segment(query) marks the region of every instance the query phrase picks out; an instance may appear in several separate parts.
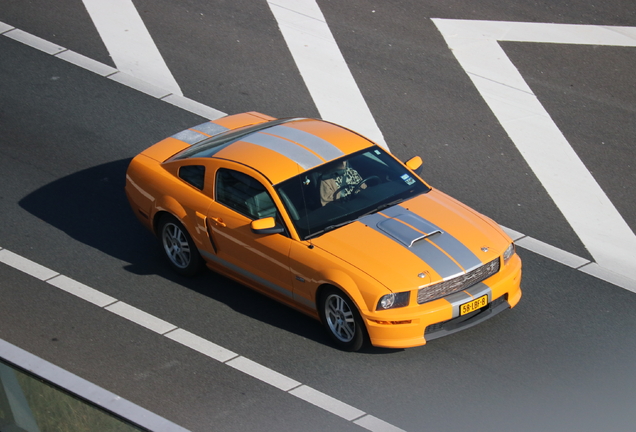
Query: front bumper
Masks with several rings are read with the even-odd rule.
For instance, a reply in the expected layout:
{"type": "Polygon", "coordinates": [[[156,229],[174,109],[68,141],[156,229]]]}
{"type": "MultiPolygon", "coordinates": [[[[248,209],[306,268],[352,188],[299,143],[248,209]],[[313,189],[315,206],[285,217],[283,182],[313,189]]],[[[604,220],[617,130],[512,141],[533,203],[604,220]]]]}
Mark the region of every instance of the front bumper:
{"type": "Polygon", "coordinates": [[[506,309],[516,306],[522,295],[520,286],[522,269],[520,258],[515,254],[498,273],[464,291],[420,305],[415,301],[416,295],[411,295],[411,305],[403,308],[365,313],[363,316],[372,345],[379,347],[394,348],[403,348],[424,345],[427,341],[451,334],[478,324],[506,309]],[[483,295],[488,295],[488,305],[460,317],[460,305],[483,295]]]}

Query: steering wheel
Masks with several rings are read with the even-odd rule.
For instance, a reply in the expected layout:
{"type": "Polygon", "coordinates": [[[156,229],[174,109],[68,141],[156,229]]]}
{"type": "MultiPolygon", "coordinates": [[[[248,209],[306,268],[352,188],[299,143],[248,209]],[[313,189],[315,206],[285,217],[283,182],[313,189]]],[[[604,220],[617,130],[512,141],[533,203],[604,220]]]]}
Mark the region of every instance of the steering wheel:
{"type": "Polygon", "coordinates": [[[344,190],[351,189],[351,192],[345,196],[342,197],[341,200],[346,201],[350,199],[361,190],[362,186],[367,182],[373,180],[381,180],[377,175],[373,175],[363,179],[355,185],[351,184],[347,184],[342,186],[335,191],[333,195],[334,200],[336,200],[339,193],[344,190]]]}

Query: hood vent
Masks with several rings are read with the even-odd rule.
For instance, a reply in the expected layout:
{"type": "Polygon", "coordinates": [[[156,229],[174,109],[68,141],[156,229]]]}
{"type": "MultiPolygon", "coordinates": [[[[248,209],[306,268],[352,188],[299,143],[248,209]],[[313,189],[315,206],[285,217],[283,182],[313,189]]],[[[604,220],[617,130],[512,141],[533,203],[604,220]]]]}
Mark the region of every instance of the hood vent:
{"type": "Polygon", "coordinates": [[[442,230],[435,230],[429,233],[422,233],[399,221],[392,218],[388,218],[377,223],[377,228],[402,244],[410,248],[416,242],[427,238],[437,234],[442,234],[442,230]]]}

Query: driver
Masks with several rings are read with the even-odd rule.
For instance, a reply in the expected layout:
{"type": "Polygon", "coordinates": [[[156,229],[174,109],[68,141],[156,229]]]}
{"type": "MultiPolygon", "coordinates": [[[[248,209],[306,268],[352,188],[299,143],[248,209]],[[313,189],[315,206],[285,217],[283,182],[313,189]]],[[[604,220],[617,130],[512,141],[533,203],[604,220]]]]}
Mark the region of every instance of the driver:
{"type": "MultiPolygon", "coordinates": [[[[346,161],[342,161],[334,166],[333,168],[322,175],[320,187],[320,199],[323,206],[330,202],[347,196],[351,194],[357,185],[364,181],[357,171],[349,166],[346,161]]],[[[363,183],[359,188],[365,189],[367,185],[363,183]]]]}

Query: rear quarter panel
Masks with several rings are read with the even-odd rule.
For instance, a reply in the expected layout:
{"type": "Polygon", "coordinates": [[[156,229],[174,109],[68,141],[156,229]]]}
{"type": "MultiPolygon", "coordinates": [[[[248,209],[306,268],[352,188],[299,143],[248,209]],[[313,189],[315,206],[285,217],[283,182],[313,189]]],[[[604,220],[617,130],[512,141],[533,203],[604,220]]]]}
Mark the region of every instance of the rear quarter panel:
{"type": "Polygon", "coordinates": [[[158,165],[156,161],[142,154],[133,158],[127,170],[126,176],[125,191],[132,209],[135,215],[145,227],[152,230],[151,215],[154,206],[157,193],[153,185],[158,165]]]}

